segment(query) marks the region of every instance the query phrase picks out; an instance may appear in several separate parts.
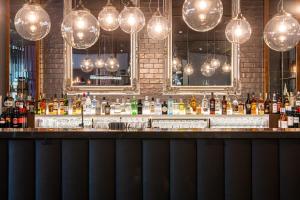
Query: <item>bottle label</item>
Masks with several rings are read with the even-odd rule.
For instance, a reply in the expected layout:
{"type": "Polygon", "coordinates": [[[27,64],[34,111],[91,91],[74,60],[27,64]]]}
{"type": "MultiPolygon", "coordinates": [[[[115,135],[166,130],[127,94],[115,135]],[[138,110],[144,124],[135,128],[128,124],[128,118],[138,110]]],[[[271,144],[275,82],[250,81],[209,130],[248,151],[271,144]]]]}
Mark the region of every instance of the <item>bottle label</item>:
{"type": "Polygon", "coordinates": [[[162,112],[166,113],[168,110],[169,109],[165,106],[162,107],[162,112]]]}
{"type": "Polygon", "coordinates": [[[294,124],[294,118],[295,117],[291,116],[286,117],[288,118],[288,126],[293,126],[294,124]]]}
{"type": "Polygon", "coordinates": [[[278,108],[276,103],[273,103],[272,108],[272,113],[277,113],[278,112],[278,108]]]}
{"type": "Polygon", "coordinates": [[[298,100],[296,100],[295,104],[296,106],[300,106],[300,101],[298,100]]]}
{"type": "Polygon", "coordinates": [[[294,117],[294,123],[298,124],[299,122],[299,117],[294,117]]]}
{"type": "Polygon", "coordinates": [[[5,101],[4,104],[5,107],[13,107],[13,102],[11,101],[5,101]]]}
{"type": "Polygon", "coordinates": [[[288,122],[286,121],[282,121],[280,122],[281,126],[280,128],[288,128],[288,122]]]}

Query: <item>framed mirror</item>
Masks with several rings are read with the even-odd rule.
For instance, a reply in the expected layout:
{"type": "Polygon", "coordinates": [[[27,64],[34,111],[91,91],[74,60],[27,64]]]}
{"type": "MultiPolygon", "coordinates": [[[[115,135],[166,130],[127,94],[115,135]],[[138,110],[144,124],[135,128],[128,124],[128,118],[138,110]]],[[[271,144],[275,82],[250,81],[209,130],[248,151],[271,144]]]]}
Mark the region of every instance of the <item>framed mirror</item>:
{"type": "MultiPolygon", "coordinates": [[[[109,32],[101,29],[98,41],[91,47],[87,49],[74,49],[65,43],[64,46],[65,81],[65,91],[69,94],[75,94],[85,92],[102,95],[106,94],[119,95],[130,95],[139,93],[138,78],[137,59],[136,52],[138,47],[137,40],[137,34],[133,34],[131,35],[124,32],[119,28],[117,30],[109,32]],[[82,69],[84,65],[91,65],[91,70],[82,69]],[[114,62],[117,63],[112,69],[109,64],[114,62]]],[[[106,1],[85,0],[84,5],[97,19],[99,11],[106,5],[106,1]]],[[[76,6],[74,1],[70,0],[65,0],[64,16],[67,14],[76,6]]],[[[114,0],[112,2],[119,12],[122,10],[124,6],[120,0],[114,0]]]]}
{"type": "Polygon", "coordinates": [[[185,0],[176,0],[174,1],[168,1],[169,14],[169,18],[172,28],[168,40],[168,59],[166,65],[166,83],[164,93],[172,95],[191,95],[200,94],[207,92],[225,93],[227,92],[240,94],[240,87],[241,89],[239,78],[239,45],[233,45],[227,41],[225,34],[225,27],[232,17],[235,16],[238,6],[238,0],[222,1],[223,5],[223,14],[222,21],[213,29],[207,32],[198,32],[189,28],[183,20],[182,15],[182,6],[185,0]],[[208,70],[207,64],[215,67],[208,67],[212,70],[208,70]],[[190,66],[186,66],[189,62],[190,66]]]}

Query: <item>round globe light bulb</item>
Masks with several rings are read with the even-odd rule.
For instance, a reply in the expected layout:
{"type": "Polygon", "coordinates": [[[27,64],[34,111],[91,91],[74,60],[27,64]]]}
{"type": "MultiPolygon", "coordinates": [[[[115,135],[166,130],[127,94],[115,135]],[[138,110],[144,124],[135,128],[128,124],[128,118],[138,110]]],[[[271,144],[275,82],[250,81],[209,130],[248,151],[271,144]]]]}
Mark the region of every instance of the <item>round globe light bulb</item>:
{"type": "Polygon", "coordinates": [[[206,62],[201,66],[200,72],[201,70],[202,75],[206,77],[212,77],[210,76],[214,75],[215,71],[215,68],[212,68],[210,64],[206,62]]]}
{"type": "Polygon", "coordinates": [[[250,25],[248,21],[243,17],[241,13],[239,13],[235,18],[231,19],[229,23],[227,25],[225,30],[225,34],[228,41],[235,44],[242,44],[246,42],[250,39],[252,32],[251,26],[250,25]]]}
{"type": "Polygon", "coordinates": [[[177,72],[181,70],[182,66],[181,60],[177,57],[175,57],[174,59],[173,57],[172,63],[172,67],[174,72],[177,72]]]}
{"type": "Polygon", "coordinates": [[[27,3],[23,5],[23,6],[17,13],[15,17],[14,22],[16,30],[21,37],[27,40],[33,41],[37,41],[42,39],[47,36],[48,33],[50,32],[51,24],[50,18],[48,14],[39,4],[31,3],[27,3]]]}
{"type": "Polygon", "coordinates": [[[83,8],[81,9],[77,9],[73,10],[67,15],[65,17],[61,26],[62,35],[65,41],[71,46],[76,49],[86,49],[94,45],[97,41],[99,37],[100,33],[99,23],[97,19],[91,14],[89,10],[83,8]]]}
{"type": "Polygon", "coordinates": [[[142,29],[145,25],[145,17],[142,11],[137,7],[127,7],[125,6],[123,10],[121,12],[118,19],[120,27],[124,32],[129,33],[136,33],[142,30],[142,29]]]}
{"type": "Polygon", "coordinates": [[[217,26],[220,22],[223,14],[223,5],[221,1],[219,0],[185,0],[185,1],[182,8],[182,13],[183,19],[189,28],[190,27],[192,30],[200,32],[205,32],[211,30],[217,26]]]}
{"type": "Polygon", "coordinates": [[[227,73],[231,72],[231,65],[226,62],[225,62],[222,67],[222,71],[225,73],[227,73]]]}
{"type": "Polygon", "coordinates": [[[82,71],[86,73],[88,73],[94,70],[94,66],[92,60],[88,57],[87,57],[83,59],[80,66],[82,71]]]}
{"type": "Polygon", "coordinates": [[[103,68],[105,65],[105,63],[103,59],[99,57],[98,57],[95,62],[95,67],[99,69],[103,68]]]}
{"type": "Polygon", "coordinates": [[[170,30],[169,23],[168,19],[160,14],[159,10],[158,12],[154,13],[154,14],[149,21],[147,27],[148,36],[152,39],[157,40],[163,40],[167,38],[170,30]]]}
{"type": "Polygon", "coordinates": [[[194,69],[192,65],[190,64],[186,64],[188,65],[185,65],[183,72],[185,75],[189,76],[193,74],[194,73],[194,69]]]}
{"type": "Polygon", "coordinates": [[[117,59],[115,57],[111,57],[109,58],[108,58],[105,64],[105,67],[108,72],[114,72],[118,71],[119,67],[119,63],[117,59]]]}
{"type": "Polygon", "coordinates": [[[220,60],[215,58],[213,58],[210,63],[210,65],[211,67],[216,69],[220,67],[221,65],[220,60]]]}
{"type": "Polygon", "coordinates": [[[119,26],[119,20],[118,22],[119,13],[117,9],[110,3],[107,4],[107,5],[103,7],[101,11],[99,13],[98,17],[99,23],[101,28],[107,31],[112,31],[116,30],[119,26]]]}
{"type": "Polygon", "coordinates": [[[300,27],[298,22],[291,14],[286,12],[282,10],[274,16],[266,25],[264,31],[264,40],[267,45],[272,49],[276,51],[284,52],[289,50],[293,48],[297,45],[299,41],[300,27]]]}

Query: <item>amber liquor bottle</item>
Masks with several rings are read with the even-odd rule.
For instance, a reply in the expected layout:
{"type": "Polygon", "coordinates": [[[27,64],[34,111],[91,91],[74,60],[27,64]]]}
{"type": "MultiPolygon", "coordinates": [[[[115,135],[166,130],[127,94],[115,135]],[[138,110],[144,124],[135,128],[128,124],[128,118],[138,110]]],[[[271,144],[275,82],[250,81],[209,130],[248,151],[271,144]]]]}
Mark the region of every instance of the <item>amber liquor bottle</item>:
{"type": "Polygon", "coordinates": [[[212,91],[211,95],[209,107],[210,107],[210,114],[213,115],[215,114],[215,101],[213,92],[212,91]]]}

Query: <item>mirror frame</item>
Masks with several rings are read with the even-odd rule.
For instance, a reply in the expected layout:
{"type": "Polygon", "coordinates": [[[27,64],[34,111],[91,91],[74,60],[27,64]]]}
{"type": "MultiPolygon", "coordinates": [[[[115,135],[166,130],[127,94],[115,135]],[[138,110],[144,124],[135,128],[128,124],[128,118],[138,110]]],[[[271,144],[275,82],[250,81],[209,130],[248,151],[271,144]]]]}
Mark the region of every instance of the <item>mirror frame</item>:
{"type": "MultiPolygon", "coordinates": [[[[108,94],[113,95],[138,95],[140,92],[138,71],[138,58],[137,54],[138,50],[138,33],[134,34],[131,34],[131,50],[130,54],[131,58],[130,60],[131,74],[131,84],[128,86],[74,86],[72,82],[73,78],[72,54],[72,47],[64,41],[64,66],[65,72],[64,87],[64,91],[69,95],[73,95],[80,94],[83,92],[89,92],[94,95],[104,95],[108,94]]],[[[72,10],[72,0],[64,0],[64,17],[72,10]]],[[[140,2],[136,2],[137,5],[140,2]]]]}
{"type": "MultiPolygon", "coordinates": [[[[217,86],[174,86],[172,83],[172,70],[173,48],[172,33],[173,35],[172,28],[172,1],[168,1],[168,13],[169,23],[171,26],[171,30],[169,34],[167,43],[168,49],[168,55],[166,63],[166,67],[165,80],[166,80],[164,88],[164,95],[202,95],[206,92],[213,92],[219,94],[225,94],[228,92],[231,94],[241,94],[241,90],[240,71],[239,72],[240,66],[240,47],[236,44],[232,44],[231,57],[232,72],[231,75],[231,85],[217,86]]],[[[239,0],[232,0],[232,16],[236,16],[238,7],[240,3],[239,0]]],[[[225,29],[224,32],[225,35],[225,29]]]]}

